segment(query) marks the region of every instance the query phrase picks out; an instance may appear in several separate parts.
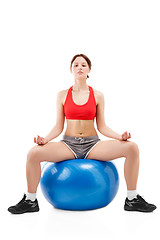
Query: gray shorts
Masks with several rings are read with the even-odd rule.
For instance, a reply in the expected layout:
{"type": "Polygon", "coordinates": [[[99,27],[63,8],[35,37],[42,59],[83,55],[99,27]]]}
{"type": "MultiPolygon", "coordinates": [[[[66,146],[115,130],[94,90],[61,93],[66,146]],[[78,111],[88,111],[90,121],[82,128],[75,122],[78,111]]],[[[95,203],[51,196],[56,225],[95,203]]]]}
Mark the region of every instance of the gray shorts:
{"type": "Polygon", "coordinates": [[[61,141],[71,150],[77,159],[85,159],[88,155],[89,153],[96,144],[100,141],[101,141],[98,136],[98,135],[86,137],[75,137],[64,135],[61,141]]]}

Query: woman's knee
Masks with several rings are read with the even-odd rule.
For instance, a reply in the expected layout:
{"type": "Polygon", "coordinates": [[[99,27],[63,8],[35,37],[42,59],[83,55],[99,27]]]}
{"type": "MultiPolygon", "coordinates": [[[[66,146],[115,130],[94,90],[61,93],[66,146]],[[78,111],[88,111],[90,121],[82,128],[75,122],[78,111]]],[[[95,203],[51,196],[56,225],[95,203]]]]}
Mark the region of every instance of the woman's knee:
{"type": "Polygon", "coordinates": [[[29,150],[28,154],[27,155],[27,162],[31,162],[34,161],[35,162],[37,160],[41,161],[40,160],[41,151],[40,146],[36,145],[38,146],[35,146],[29,150]]]}
{"type": "Polygon", "coordinates": [[[129,141],[128,143],[128,147],[127,150],[128,154],[134,155],[138,156],[139,154],[139,149],[138,145],[134,142],[129,141]]]}

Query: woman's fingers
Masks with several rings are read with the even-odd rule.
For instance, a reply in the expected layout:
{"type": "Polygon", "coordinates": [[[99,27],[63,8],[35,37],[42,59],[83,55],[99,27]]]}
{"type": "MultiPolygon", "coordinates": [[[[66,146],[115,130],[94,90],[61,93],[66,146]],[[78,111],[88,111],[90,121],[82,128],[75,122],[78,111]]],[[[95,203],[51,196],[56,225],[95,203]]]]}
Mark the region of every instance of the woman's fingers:
{"type": "Polygon", "coordinates": [[[131,134],[126,131],[126,133],[125,131],[122,135],[123,140],[128,140],[126,139],[131,138],[131,134]]]}
{"type": "Polygon", "coordinates": [[[34,142],[38,144],[41,144],[42,143],[42,139],[38,134],[37,137],[38,138],[34,137],[34,142]]]}
{"type": "Polygon", "coordinates": [[[40,144],[42,144],[42,138],[40,136],[38,142],[40,144]]]}
{"type": "Polygon", "coordinates": [[[39,136],[38,134],[37,137],[37,144],[41,145],[44,144],[44,138],[39,136]]]}
{"type": "Polygon", "coordinates": [[[38,139],[38,144],[41,144],[41,139],[42,139],[38,134],[38,138],[37,141],[38,139]]]}
{"type": "Polygon", "coordinates": [[[38,134],[37,137],[34,137],[34,142],[38,144],[39,145],[43,145],[49,142],[45,139],[46,138],[40,137],[38,134]]]}

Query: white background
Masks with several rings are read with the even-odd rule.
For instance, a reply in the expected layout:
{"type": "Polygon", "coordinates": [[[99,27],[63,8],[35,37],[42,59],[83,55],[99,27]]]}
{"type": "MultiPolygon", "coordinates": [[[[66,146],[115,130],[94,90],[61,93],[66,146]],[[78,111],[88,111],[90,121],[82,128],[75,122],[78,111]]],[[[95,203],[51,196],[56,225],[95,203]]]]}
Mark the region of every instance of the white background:
{"type": "MultiPolygon", "coordinates": [[[[5,239],[13,238],[18,239],[42,239],[46,238],[59,239],[82,239],[87,240],[94,239],[123,239],[160,238],[159,227],[160,218],[159,205],[160,194],[159,189],[160,176],[159,171],[159,148],[160,122],[159,105],[160,99],[159,90],[160,70],[160,4],[158,0],[112,1],[101,0],[97,1],[85,0],[78,1],[68,0],[51,1],[19,0],[1,0],[0,5],[0,102],[1,119],[0,130],[1,136],[0,140],[1,156],[0,187],[0,207],[1,235],[5,234],[5,239]],[[140,151],[140,168],[138,186],[138,192],[148,201],[157,205],[157,210],[152,214],[134,213],[128,213],[123,210],[124,201],[126,196],[126,187],[123,174],[124,158],[114,160],[119,172],[120,180],[120,186],[116,198],[106,207],[98,210],[79,212],[66,211],[54,209],[43,197],[40,187],[38,189],[38,198],[41,211],[33,214],[12,215],[6,210],[9,206],[17,203],[22,197],[26,189],[25,169],[26,155],[30,148],[35,145],[33,141],[35,135],[46,136],[56,122],[56,98],[58,91],[68,88],[75,83],[69,68],[72,57],[78,53],[84,53],[91,59],[92,69],[87,84],[104,93],[105,99],[105,114],[106,124],[115,131],[122,133],[127,130],[132,134],[131,140],[138,144],[140,151]]],[[[107,140],[105,136],[98,134],[102,140],[107,140]]],[[[60,141],[63,133],[54,141],[60,141]]]]}

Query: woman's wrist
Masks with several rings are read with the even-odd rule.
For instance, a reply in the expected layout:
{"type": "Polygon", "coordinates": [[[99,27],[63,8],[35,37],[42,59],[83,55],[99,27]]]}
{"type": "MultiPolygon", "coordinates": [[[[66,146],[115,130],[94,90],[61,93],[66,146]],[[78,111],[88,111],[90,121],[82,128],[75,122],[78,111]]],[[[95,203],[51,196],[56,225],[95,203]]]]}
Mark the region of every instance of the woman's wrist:
{"type": "Polygon", "coordinates": [[[122,141],[123,140],[122,135],[119,135],[119,137],[118,135],[116,139],[122,141]]]}
{"type": "Polygon", "coordinates": [[[47,144],[50,140],[46,138],[44,138],[47,144]]]}

